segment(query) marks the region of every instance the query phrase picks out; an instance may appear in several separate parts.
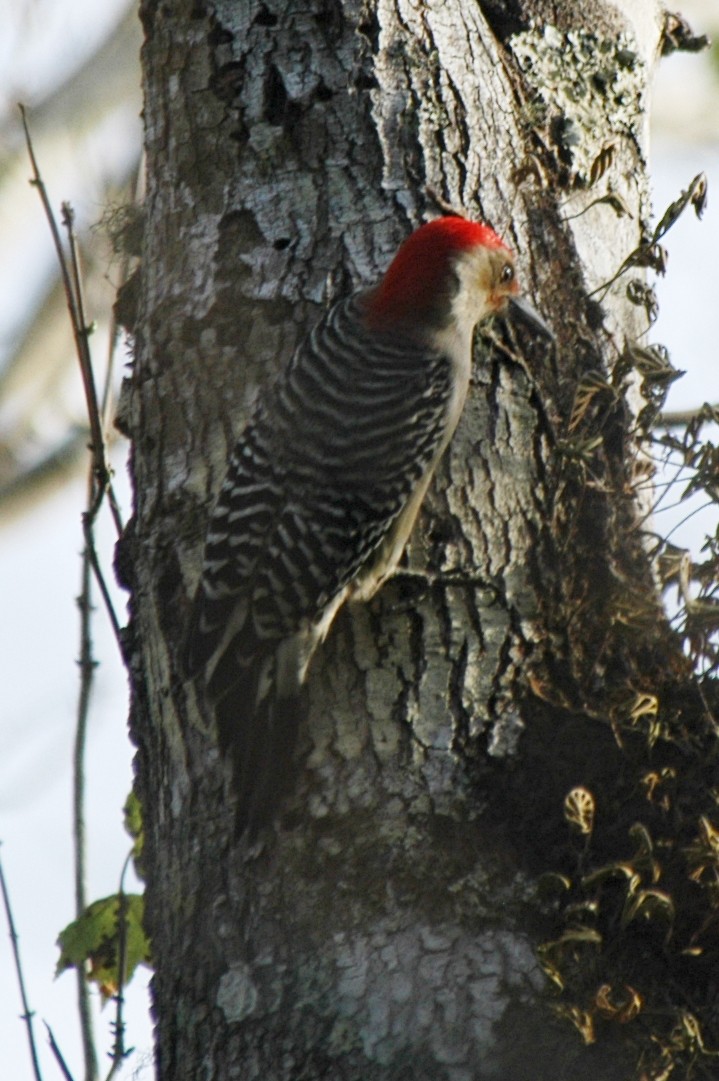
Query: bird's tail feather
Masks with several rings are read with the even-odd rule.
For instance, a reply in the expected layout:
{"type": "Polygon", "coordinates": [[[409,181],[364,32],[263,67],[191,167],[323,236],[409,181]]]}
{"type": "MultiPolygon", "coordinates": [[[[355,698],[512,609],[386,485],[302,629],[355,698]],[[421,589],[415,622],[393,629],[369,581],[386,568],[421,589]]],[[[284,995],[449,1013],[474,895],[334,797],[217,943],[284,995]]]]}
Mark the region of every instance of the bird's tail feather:
{"type": "Polygon", "coordinates": [[[224,679],[222,672],[215,671],[207,687],[208,697],[213,706],[217,727],[219,746],[223,756],[231,762],[233,787],[236,799],[235,825],[237,837],[246,833],[252,838],[270,821],[291,788],[294,775],[293,761],[298,729],[305,707],[305,696],[302,689],[291,695],[279,696],[274,676],[275,656],[269,653],[254,659],[243,668],[233,664],[232,679],[224,679]]]}

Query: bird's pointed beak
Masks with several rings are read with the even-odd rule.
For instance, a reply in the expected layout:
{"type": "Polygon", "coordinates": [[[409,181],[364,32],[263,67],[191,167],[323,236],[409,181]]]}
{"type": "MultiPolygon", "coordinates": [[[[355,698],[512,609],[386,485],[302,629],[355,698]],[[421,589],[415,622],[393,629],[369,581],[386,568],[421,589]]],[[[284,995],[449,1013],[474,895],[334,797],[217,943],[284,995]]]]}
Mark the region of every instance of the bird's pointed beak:
{"type": "Polygon", "coordinates": [[[551,329],[535,309],[524,297],[515,295],[508,298],[510,309],[531,329],[552,341],[554,340],[554,335],[551,329]]]}

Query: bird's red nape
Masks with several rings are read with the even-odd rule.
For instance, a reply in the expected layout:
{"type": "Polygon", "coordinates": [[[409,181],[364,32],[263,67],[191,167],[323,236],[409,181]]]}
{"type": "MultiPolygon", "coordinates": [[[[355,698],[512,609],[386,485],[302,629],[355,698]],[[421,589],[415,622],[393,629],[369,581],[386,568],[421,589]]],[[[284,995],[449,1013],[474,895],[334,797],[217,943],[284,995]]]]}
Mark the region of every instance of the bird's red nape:
{"type": "Polygon", "coordinates": [[[438,289],[446,279],[448,263],[453,256],[476,247],[510,250],[489,226],[457,216],[447,216],[427,223],[415,230],[402,244],[379,285],[370,296],[367,309],[367,321],[373,326],[389,325],[413,318],[411,314],[428,310],[438,289]]]}

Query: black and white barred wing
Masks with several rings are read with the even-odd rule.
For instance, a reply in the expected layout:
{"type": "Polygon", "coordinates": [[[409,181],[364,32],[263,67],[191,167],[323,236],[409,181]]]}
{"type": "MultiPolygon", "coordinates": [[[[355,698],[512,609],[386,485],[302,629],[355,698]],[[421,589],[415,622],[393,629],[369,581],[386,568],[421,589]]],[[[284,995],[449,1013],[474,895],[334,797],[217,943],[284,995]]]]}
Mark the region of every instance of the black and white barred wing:
{"type": "Polygon", "coordinates": [[[273,688],[277,698],[297,693],[312,654],[351,585],[373,559],[433,461],[444,434],[451,379],[447,359],[409,342],[364,331],[357,300],[351,298],[332,309],[299,349],[275,384],[265,391],[235,449],[210,522],[203,571],[192,613],[186,660],[188,675],[202,670],[211,701],[232,697],[237,706],[237,723],[252,740],[252,712],[273,688]]]}
{"type": "Polygon", "coordinates": [[[285,373],[263,397],[235,449],[209,526],[202,579],[195,603],[188,652],[188,672],[206,668],[218,652],[234,648],[237,657],[297,633],[321,619],[327,606],[361,571],[384,540],[433,459],[444,430],[444,418],[449,392],[449,373],[446,359],[395,340],[362,331],[354,299],[334,307],[295,355],[285,373]]]}

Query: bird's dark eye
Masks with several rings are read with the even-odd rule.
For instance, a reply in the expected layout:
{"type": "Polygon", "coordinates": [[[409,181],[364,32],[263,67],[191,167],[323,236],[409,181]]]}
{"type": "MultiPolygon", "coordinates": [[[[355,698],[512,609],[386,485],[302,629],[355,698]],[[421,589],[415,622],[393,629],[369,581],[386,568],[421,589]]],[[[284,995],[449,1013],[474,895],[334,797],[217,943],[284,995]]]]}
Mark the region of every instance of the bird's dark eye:
{"type": "Polygon", "coordinates": [[[508,263],[503,266],[501,271],[500,278],[502,284],[507,285],[513,281],[515,274],[513,266],[508,263]]]}

